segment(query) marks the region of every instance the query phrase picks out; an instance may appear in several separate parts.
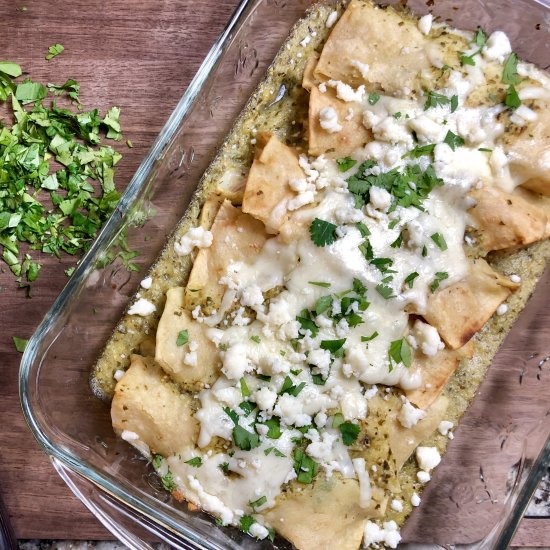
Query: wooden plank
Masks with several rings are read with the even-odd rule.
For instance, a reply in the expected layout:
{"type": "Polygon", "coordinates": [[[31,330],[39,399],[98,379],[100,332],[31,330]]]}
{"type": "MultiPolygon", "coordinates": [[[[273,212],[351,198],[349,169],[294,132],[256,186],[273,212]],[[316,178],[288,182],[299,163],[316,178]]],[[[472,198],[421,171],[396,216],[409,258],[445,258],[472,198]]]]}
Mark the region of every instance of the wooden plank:
{"type": "MultiPolygon", "coordinates": [[[[118,169],[118,183],[125,186],[137,168],[145,153],[165,122],[214,41],[222,30],[238,2],[234,0],[215,2],[210,0],[66,0],[46,2],[0,0],[0,58],[19,62],[32,78],[42,82],[62,83],[68,78],[75,78],[81,85],[81,97],[86,108],[98,107],[103,112],[113,104],[122,107],[121,119],[125,136],[133,141],[134,149],[128,149],[122,142],[118,148],[124,155],[118,169]],[[60,42],[67,49],[50,63],[44,60],[48,46],[60,42]],[[28,12],[19,11],[26,4],[28,12]]],[[[29,337],[67,280],[63,270],[76,262],[74,258],[57,259],[41,257],[44,266],[30,300],[17,287],[10,273],[0,273],[0,355],[2,359],[0,366],[0,488],[19,538],[68,538],[95,539],[112,537],[71,493],[59,478],[26,427],[19,405],[17,380],[20,355],[13,350],[12,336],[29,337]]]]}

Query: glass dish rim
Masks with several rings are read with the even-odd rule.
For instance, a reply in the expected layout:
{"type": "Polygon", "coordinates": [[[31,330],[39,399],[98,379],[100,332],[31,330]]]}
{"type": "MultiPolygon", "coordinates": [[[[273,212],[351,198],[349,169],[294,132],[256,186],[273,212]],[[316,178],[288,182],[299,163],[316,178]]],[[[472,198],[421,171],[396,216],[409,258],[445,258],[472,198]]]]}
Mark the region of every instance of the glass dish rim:
{"type": "MultiPolygon", "coordinates": [[[[19,375],[19,393],[21,405],[27,425],[44,452],[131,508],[159,522],[204,548],[217,548],[206,541],[197,539],[197,534],[163,514],[162,510],[154,507],[144,500],[137,497],[97,469],[87,466],[78,455],[52,440],[43,430],[40,423],[35,417],[29,395],[29,381],[33,366],[37,360],[37,354],[40,344],[45,337],[52,322],[60,316],[78,288],[94,267],[94,262],[105,246],[109,245],[123,225],[123,221],[144,188],[156,165],[186,116],[195,107],[197,98],[213,72],[226,48],[230,46],[235,31],[262,0],[240,0],[227,23],[206,54],[205,58],[131,179],[116,208],[91,247],[79,263],[74,273],[52,305],[29,340],[21,360],[19,375]]],[[[532,464],[527,477],[512,506],[512,510],[502,523],[498,522],[486,537],[496,534],[495,530],[501,532],[491,542],[502,548],[509,546],[531,498],[550,463],[550,437],[532,464]]],[[[526,0],[544,7],[550,10],[550,0],[526,0]]]]}

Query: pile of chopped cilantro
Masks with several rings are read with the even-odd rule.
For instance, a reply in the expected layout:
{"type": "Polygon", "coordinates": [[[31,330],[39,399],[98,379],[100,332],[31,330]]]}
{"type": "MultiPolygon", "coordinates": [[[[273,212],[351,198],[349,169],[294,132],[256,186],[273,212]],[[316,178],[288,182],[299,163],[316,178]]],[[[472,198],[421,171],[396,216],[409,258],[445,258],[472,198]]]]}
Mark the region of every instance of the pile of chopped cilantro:
{"type": "Polygon", "coordinates": [[[0,244],[2,248],[2,258],[22,285],[25,278],[27,284],[37,279],[41,267],[31,250],[57,256],[63,252],[73,255],[85,252],[121,198],[114,184],[115,166],[122,156],[111,147],[102,144],[102,134],[108,139],[119,141],[122,137],[119,119],[120,109],[113,106],[102,118],[97,109],[83,111],[79,97],[80,85],[72,79],[61,85],[50,84],[46,86],[27,78],[21,81],[22,69],[17,63],[0,61],[0,108],[8,120],[0,120],[0,244]],[[57,96],[63,96],[76,106],[75,111],[57,105],[57,96]]]}

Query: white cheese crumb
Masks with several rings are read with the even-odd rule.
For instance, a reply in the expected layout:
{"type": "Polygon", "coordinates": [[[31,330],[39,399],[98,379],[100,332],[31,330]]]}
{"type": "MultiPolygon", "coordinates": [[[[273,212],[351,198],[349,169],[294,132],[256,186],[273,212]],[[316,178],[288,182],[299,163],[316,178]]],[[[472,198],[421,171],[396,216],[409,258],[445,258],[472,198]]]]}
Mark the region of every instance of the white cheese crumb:
{"type": "Polygon", "coordinates": [[[363,85],[359,86],[356,91],[349,85],[341,81],[329,80],[326,84],[336,89],[336,94],[338,98],[346,102],[356,102],[361,103],[365,94],[365,86],[363,85]]]}
{"type": "Polygon", "coordinates": [[[192,367],[196,367],[198,363],[198,359],[196,351],[191,351],[193,352],[187,353],[184,356],[183,362],[187,365],[192,367]]]}
{"type": "Polygon", "coordinates": [[[419,446],[416,450],[416,457],[419,467],[423,470],[428,472],[434,468],[439,464],[441,460],[441,456],[439,452],[436,447],[429,447],[419,446]]]}
{"type": "Polygon", "coordinates": [[[199,227],[192,228],[184,235],[180,238],[179,242],[174,243],[174,249],[177,255],[182,256],[188,255],[195,247],[202,248],[207,248],[211,246],[213,238],[212,233],[199,226],[199,227]]]}
{"type": "Polygon", "coordinates": [[[124,375],[125,373],[125,371],[120,369],[117,369],[114,374],[113,376],[115,380],[120,381],[124,375]]]}
{"type": "Polygon", "coordinates": [[[230,524],[233,520],[234,516],[233,512],[217,497],[206,492],[199,481],[193,476],[189,474],[188,479],[189,485],[192,490],[196,492],[200,505],[204,510],[220,517],[221,520],[224,525],[230,524]]]}
{"type": "Polygon", "coordinates": [[[403,427],[407,428],[411,428],[415,426],[419,421],[426,417],[426,412],[421,409],[414,407],[407,399],[403,404],[400,410],[397,418],[403,427]]]}
{"type": "Polygon", "coordinates": [[[496,312],[498,316],[501,316],[507,313],[508,309],[508,305],[503,303],[498,306],[496,312]]]}
{"type": "Polygon", "coordinates": [[[307,187],[307,181],[303,178],[300,178],[296,179],[292,179],[287,183],[289,183],[289,187],[294,191],[298,193],[302,193],[306,191],[307,187]]]}
{"type": "Polygon", "coordinates": [[[254,537],[258,539],[264,539],[269,535],[269,531],[262,525],[256,522],[250,526],[249,530],[249,534],[254,537]]]}
{"type": "Polygon", "coordinates": [[[348,393],[344,398],[340,400],[340,407],[345,420],[350,421],[358,419],[365,419],[367,414],[367,401],[363,395],[359,393],[348,393]]]}
{"type": "Polygon", "coordinates": [[[514,283],[519,284],[521,281],[521,277],[515,274],[511,274],[513,275],[510,275],[510,280],[514,283]]]}
{"type": "Polygon", "coordinates": [[[315,195],[314,191],[306,191],[289,200],[287,204],[287,210],[292,211],[297,210],[303,206],[313,203],[315,200],[315,195]]]}
{"type": "Polygon", "coordinates": [[[320,428],[324,427],[326,424],[328,419],[327,414],[323,412],[320,412],[315,416],[314,421],[316,426],[320,428]]]}
{"type": "Polygon", "coordinates": [[[130,315],[138,315],[144,317],[149,315],[156,311],[156,306],[144,298],[140,298],[129,308],[128,313],[130,315]]]}
{"type": "Polygon", "coordinates": [[[397,512],[402,512],[403,510],[403,506],[402,501],[398,500],[399,499],[395,499],[391,501],[391,509],[397,512]]]}
{"type": "Polygon", "coordinates": [[[140,284],[142,288],[147,289],[145,290],[150,289],[150,288],[152,284],[152,278],[150,275],[142,280],[140,284]]]}
{"type": "Polygon", "coordinates": [[[373,185],[370,189],[370,203],[373,208],[386,212],[392,204],[392,196],[389,192],[382,188],[373,185]]]}
{"type": "Polygon", "coordinates": [[[431,14],[427,14],[419,19],[418,23],[418,27],[421,32],[425,35],[429,34],[430,31],[432,26],[433,20],[433,15],[431,14]]]}
{"type": "Polygon", "coordinates": [[[260,410],[271,411],[275,403],[278,395],[267,387],[261,387],[255,394],[255,400],[260,410]]]}
{"type": "Polygon", "coordinates": [[[338,123],[338,119],[336,111],[331,107],[323,107],[319,113],[319,119],[321,127],[325,130],[330,133],[336,133],[341,131],[343,127],[338,123]]]}
{"type": "Polygon", "coordinates": [[[332,11],[327,18],[326,22],[326,26],[327,28],[331,28],[335,23],[338,17],[338,12],[336,11],[332,11]]]}
{"type": "Polygon", "coordinates": [[[305,47],[308,45],[311,40],[311,37],[308,35],[304,37],[304,39],[300,42],[300,46],[305,47]]]}
{"type": "Polygon", "coordinates": [[[454,427],[454,423],[452,422],[444,420],[440,422],[438,429],[439,433],[444,436],[447,436],[450,430],[454,427]]]}
{"type": "Polygon", "coordinates": [[[420,505],[421,501],[421,500],[419,496],[416,492],[414,492],[411,498],[411,503],[413,507],[417,507],[420,505]]]}
{"type": "Polygon", "coordinates": [[[353,59],[355,60],[351,60],[351,65],[358,70],[362,77],[366,79],[369,71],[369,65],[358,60],[353,59]]]}
{"type": "Polygon", "coordinates": [[[417,474],[417,478],[419,482],[424,483],[428,483],[426,482],[430,481],[431,477],[429,473],[424,471],[419,471],[417,474]]]}
{"type": "Polygon", "coordinates": [[[483,49],[483,54],[487,59],[496,60],[502,63],[505,57],[509,55],[512,51],[510,42],[506,34],[501,31],[494,31],[489,37],[483,49]]]}
{"type": "Polygon", "coordinates": [[[383,529],[375,523],[367,519],[364,529],[363,542],[363,548],[370,548],[374,545],[378,546],[379,543],[383,543],[393,549],[397,548],[401,538],[397,524],[393,521],[383,523],[383,529]]]}
{"type": "Polygon", "coordinates": [[[444,347],[437,330],[432,326],[419,320],[416,320],[412,330],[412,334],[422,352],[427,356],[432,357],[436,355],[438,351],[444,347]]]}

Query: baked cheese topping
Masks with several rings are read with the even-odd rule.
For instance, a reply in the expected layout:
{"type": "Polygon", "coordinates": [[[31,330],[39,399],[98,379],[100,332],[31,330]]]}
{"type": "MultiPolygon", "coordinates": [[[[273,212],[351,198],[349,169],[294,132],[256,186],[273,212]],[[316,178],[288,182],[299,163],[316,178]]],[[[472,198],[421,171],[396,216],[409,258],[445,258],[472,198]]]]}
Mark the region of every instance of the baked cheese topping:
{"type": "MultiPolygon", "coordinates": [[[[310,79],[309,152],[292,149],[270,134],[258,136],[256,157],[249,174],[241,209],[219,199],[213,223],[193,228],[175,244],[176,255],[198,254],[187,288],[169,297],[157,336],[156,361],[184,389],[192,371],[202,387],[195,395],[196,434],[168,453],[150,445],[139,431],[123,430],[122,437],[150,457],[166,488],[219,518],[224,525],[235,525],[260,540],[279,532],[299,548],[309,547],[285,527],[290,488],[336,483],[353,493],[353,512],[364,547],[382,544],[394,549],[401,539],[396,521],[384,521],[386,507],[399,514],[421,503],[417,494],[405,503],[377,461],[370,461],[368,427],[382,409],[390,443],[391,469],[396,472],[414,451],[418,482],[424,485],[442,458],[437,447],[418,445],[435,431],[451,439],[453,423],[446,420],[441,371],[452,356],[451,375],[468,340],[493,313],[506,314],[505,300],[521,281],[500,276],[480,257],[488,252],[537,241],[546,236],[547,214],[513,190],[531,181],[533,167],[524,161],[522,150],[505,136],[541,122],[550,92],[547,75],[517,60],[505,33],[456,33],[424,15],[411,30],[411,44],[399,53],[406,58],[413,50],[427,60],[401,88],[392,87],[391,78],[377,90],[369,79],[380,67],[361,55],[336,66],[326,59],[338,50],[338,40],[361,8],[390,19],[403,17],[355,0],[338,23],[336,11],[329,14],[325,25],[333,30],[310,79]],[[480,317],[474,332],[452,323],[465,312],[454,311],[454,290],[479,301],[480,317]],[[512,207],[519,227],[514,235],[505,236],[488,214],[491,209],[512,207]],[[443,32],[462,43],[460,63],[448,66],[445,51],[428,38],[443,32]],[[476,100],[480,89],[489,89],[493,74],[500,74],[507,88],[502,101],[476,100]]],[[[147,316],[156,307],[140,297],[128,313],[147,316]]],[[[543,169],[550,164],[548,149],[537,160],[543,169]]],[[[306,34],[299,43],[306,49],[312,37],[306,34]]]]}

